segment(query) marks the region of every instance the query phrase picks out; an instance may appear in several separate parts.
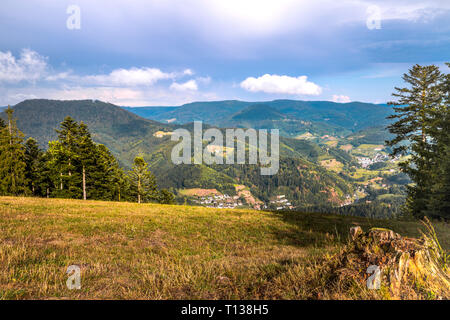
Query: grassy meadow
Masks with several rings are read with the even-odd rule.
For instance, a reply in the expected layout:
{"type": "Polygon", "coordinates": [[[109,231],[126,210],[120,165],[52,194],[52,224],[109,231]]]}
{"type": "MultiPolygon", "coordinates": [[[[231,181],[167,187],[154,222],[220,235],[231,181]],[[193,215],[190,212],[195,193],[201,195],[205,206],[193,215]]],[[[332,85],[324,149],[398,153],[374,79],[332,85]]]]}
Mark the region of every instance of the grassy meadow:
{"type": "MultiPolygon", "coordinates": [[[[348,231],[351,226],[359,225],[365,230],[371,227],[386,227],[406,236],[418,237],[421,224],[416,221],[373,220],[347,216],[247,210],[219,210],[201,207],[92,201],[14,197],[0,197],[0,299],[299,299],[360,298],[350,295],[338,296],[322,292],[322,283],[313,279],[320,261],[329,257],[348,241],[348,231]],[[76,264],[81,267],[81,290],[70,290],[66,288],[67,266],[76,264]]],[[[450,226],[444,223],[434,223],[439,238],[445,250],[450,248],[450,226]]]]}

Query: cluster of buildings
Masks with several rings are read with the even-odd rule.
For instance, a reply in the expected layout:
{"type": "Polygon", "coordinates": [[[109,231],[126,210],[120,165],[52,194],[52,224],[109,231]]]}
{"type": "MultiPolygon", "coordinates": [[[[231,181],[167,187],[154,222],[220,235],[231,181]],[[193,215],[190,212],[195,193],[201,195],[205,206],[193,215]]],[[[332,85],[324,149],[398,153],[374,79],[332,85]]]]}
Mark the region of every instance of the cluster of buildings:
{"type": "Polygon", "coordinates": [[[353,195],[347,194],[346,195],[345,199],[340,205],[340,207],[343,207],[354,203],[359,201],[361,196],[361,198],[364,198],[367,194],[366,190],[367,188],[367,183],[366,185],[358,186],[353,195]]]}
{"type": "MultiPolygon", "coordinates": [[[[215,195],[201,196],[193,200],[193,202],[206,207],[220,209],[233,209],[239,207],[243,207],[244,203],[241,196],[235,195],[237,196],[232,196],[225,194],[221,195],[215,195]]],[[[283,195],[279,195],[274,198],[267,204],[254,206],[254,208],[258,210],[265,209],[271,209],[282,210],[293,209],[294,207],[288,199],[283,195]]]]}
{"type": "Polygon", "coordinates": [[[243,205],[242,201],[240,200],[238,196],[230,196],[226,194],[222,194],[224,195],[215,195],[203,196],[193,200],[194,202],[207,207],[214,208],[232,209],[243,205]]]}
{"type": "Polygon", "coordinates": [[[375,163],[381,162],[385,162],[389,161],[394,162],[400,159],[399,158],[398,156],[394,158],[391,159],[389,155],[378,153],[373,157],[372,158],[366,157],[357,157],[357,160],[359,164],[360,164],[362,168],[367,168],[371,165],[375,163]]]}
{"type": "MultiPolygon", "coordinates": [[[[291,203],[285,196],[286,195],[279,195],[274,198],[274,199],[270,201],[270,205],[276,209],[276,210],[280,210],[293,209],[294,207],[291,203]]],[[[264,206],[264,208],[267,208],[267,206],[264,206]]]]}

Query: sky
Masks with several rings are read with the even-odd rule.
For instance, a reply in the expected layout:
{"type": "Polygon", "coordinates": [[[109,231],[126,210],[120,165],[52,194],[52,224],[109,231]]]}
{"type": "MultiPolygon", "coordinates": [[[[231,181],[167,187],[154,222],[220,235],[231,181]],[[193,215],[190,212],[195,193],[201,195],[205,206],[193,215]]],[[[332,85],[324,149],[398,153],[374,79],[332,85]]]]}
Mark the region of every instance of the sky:
{"type": "Polygon", "coordinates": [[[401,76],[414,64],[434,64],[449,72],[444,63],[450,61],[450,0],[378,0],[172,0],[96,0],[3,0],[0,9],[0,106],[13,105],[26,99],[40,98],[69,100],[96,99],[124,106],[158,106],[179,105],[195,101],[228,100],[264,101],[276,99],[325,100],[340,102],[358,101],[380,103],[389,101],[395,86],[403,86],[401,76]]]}

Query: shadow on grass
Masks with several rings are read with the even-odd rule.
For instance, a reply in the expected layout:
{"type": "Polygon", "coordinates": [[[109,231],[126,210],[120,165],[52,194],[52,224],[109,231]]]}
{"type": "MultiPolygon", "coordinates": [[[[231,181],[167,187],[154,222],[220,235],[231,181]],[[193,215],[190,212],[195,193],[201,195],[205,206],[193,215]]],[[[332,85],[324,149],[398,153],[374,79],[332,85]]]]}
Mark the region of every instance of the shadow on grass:
{"type": "MultiPolygon", "coordinates": [[[[287,223],[290,227],[286,229],[277,229],[272,231],[282,244],[304,247],[322,247],[327,244],[348,242],[349,236],[349,231],[352,226],[361,226],[365,232],[373,227],[381,227],[390,229],[404,236],[411,237],[421,237],[420,230],[424,230],[423,226],[419,220],[410,220],[378,219],[341,215],[317,213],[306,213],[291,211],[272,211],[272,213],[279,217],[282,221],[287,223]]],[[[448,222],[433,222],[442,245],[445,249],[450,249],[450,226],[448,222]]]]}

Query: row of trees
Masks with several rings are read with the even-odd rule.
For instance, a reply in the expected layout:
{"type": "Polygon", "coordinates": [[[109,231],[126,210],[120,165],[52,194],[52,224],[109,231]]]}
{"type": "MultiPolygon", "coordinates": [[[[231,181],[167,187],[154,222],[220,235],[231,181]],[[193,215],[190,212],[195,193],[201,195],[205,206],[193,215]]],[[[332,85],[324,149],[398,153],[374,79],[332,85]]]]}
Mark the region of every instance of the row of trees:
{"type": "Polygon", "coordinates": [[[401,170],[409,175],[414,183],[408,186],[408,195],[406,206],[408,212],[418,217],[428,216],[446,219],[450,219],[450,112],[449,108],[450,100],[450,75],[442,73],[436,65],[426,66],[415,65],[402,78],[410,86],[403,88],[397,88],[393,95],[398,100],[389,104],[394,105],[395,114],[388,118],[396,120],[388,128],[390,132],[394,134],[395,138],[387,142],[393,149],[392,155],[407,155],[408,159],[400,164],[401,170]]]}
{"type": "Polygon", "coordinates": [[[155,179],[143,157],[135,157],[132,170],[125,172],[119,165],[116,159],[104,145],[94,143],[87,126],[82,122],[78,123],[70,117],[66,117],[57,131],[59,139],[49,142],[47,151],[40,150],[37,141],[31,137],[24,142],[24,136],[17,127],[13,114],[13,110],[9,107],[6,111],[7,117],[7,123],[0,118],[0,195],[27,195],[64,198],[126,201],[174,203],[174,195],[165,189],[158,190],[155,179]]]}

